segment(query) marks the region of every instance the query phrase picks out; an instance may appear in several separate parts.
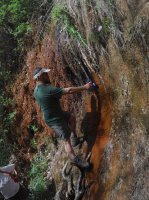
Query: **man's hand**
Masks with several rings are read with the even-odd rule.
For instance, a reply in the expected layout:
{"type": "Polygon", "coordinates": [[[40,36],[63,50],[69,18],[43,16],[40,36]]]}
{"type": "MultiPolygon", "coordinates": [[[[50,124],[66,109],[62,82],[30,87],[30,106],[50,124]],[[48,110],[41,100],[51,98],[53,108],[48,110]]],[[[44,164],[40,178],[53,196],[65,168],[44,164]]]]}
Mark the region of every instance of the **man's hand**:
{"type": "Polygon", "coordinates": [[[86,88],[86,90],[90,89],[93,85],[92,86],[92,81],[89,82],[83,86],[86,88]]]}

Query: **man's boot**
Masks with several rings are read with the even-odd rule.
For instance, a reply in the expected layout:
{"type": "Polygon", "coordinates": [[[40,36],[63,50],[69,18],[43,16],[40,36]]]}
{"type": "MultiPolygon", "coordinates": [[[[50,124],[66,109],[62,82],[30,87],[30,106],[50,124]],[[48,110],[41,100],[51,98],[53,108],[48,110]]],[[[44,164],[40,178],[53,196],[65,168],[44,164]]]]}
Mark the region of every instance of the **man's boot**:
{"type": "Polygon", "coordinates": [[[70,138],[71,144],[74,148],[75,147],[78,145],[83,143],[83,138],[81,137],[82,138],[78,137],[77,136],[74,132],[72,132],[70,138]]]}
{"type": "Polygon", "coordinates": [[[75,156],[75,158],[71,160],[71,164],[78,166],[80,168],[89,168],[90,167],[90,163],[85,160],[86,161],[81,160],[78,156],[75,156]]]}

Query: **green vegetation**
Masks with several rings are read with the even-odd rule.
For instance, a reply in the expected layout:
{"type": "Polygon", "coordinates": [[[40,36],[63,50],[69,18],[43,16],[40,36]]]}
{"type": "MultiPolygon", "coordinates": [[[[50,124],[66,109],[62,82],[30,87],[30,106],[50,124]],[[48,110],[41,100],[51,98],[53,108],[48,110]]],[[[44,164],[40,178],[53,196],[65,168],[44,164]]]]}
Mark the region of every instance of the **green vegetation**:
{"type": "MultiPolygon", "coordinates": [[[[35,31],[37,30],[36,26],[38,19],[42,16],[44,17],[47,11],[52,0],[48,0],[43,4],[43,0],[1,0],[0,3],[0,164],[2,165],[7,164],[10,156],[14,149],[13,139],[16,138],[11,138],[15,131],[15,122],[16,116],[15,103],[13,99],[12,89],[14,78],[14,76],[21,65],[26,54],[27,48],[31,46],[33,41],[32,36],[33,25],[35,31]]],[[[31,128],[35,133],[36,127],[32,126],[31,128]]]]}
{"type": "Polygon", "coordinates": [[[13,146],[9,144],[8,146],[8,140],[5,134],[5,133],[0,132],[0,166],[3,166],[8,164],[10,156],[10,152],[12,152],[13,146]]]}
{"type": "Polygon", "coordinates": [[[30,145],[33,149],[37,150],[37,143],[35,139],[34,138],[30,141],[30,145]]]}
{"type": "MultiPolygon", "coordinates": [[[[0,30],[1,28],[0,35],[0,61],[2,66],[14,68],[15,66],[15,70],[19,63],[18,58],[21,52],[25,53],[27,49],[26,48],[31,45],[33,41],[32,38],[32,31],[33,29],[32,24],[36,24],[38,19],[40,16],[44,16],[49,7],[49,4],[53,1],[51,0],[47,0],[44,6],[42,0],[31,0],[33,1],[27,0],[1,0],[0,3],[0,30]]],[[[20,59],[23,60],[23,58],[20,59]]]]}
{"type": "Polygon", "coordinates": [[[116,8],[116,1],[114,0],[107,0],[107,2],[106,2],[110,8],[116,8]]]}
{"type": "Polygon", "coordinates": [[[102,21],[102,25],[104,34],[106,34],[110,32],[110,28],[112,24],[112,23],[111,19],[107,18],[106,18],[102,21]]]}
{"type": "Polygon", "coordinates": [[[60,5],[57,5],[53,7],[51,16],[54,21],[57,25],[62,25],[66,28],[65,29],[68,33],[71,39],[75,39],[74,38],[78,39],[78,40],[82,45],[86,46],[87,44],[86,45],[86,40],[84,39],[82,35],[79,31],[75,25],[74,19],[73,19],[67,11],[64,6],[60,5]]]}
{"type": "Polygon", "coordinates": [[[31,123],[28,127],[31,132],[36,133],[38,131],[38,127],[36,125],[32,124],[31,123]]]}
{"type": "Polygon", "coordinates": [[[31,142],[34,147],[34,144],[37,149],[37,152],[34,156],[32,160],[28,174],[29,186],[28,184],[29,189],[31,192],[29,200],[42,200],[40,199],[48,200],[53,199],[53,198],[55,195],[55,185],[52,179],[48,180],[47,178],[48,164],[48,158],[47,160],[48,155],[51,150],[52,146],[51,142],[51,138],[47,137],[44,137],[42,140],[43,144],[38,148],[37,148],[37,144],[34,138],[31,142]]]}
{"type": "Polygon", "coordinates": [[[10,72],[11,71],[5,71],[1,69],[0,72],[0,165],[4,165],[8,164],[9,158],[14,148],[13,147],[12,140],[11,143],[10,145],[8,141],[9,140],[11,140],[11,137],[10,136],[11,130],[14,125],[13,123],[16,115],[16,111],[13,109],[14,105],[14,102],[11,95],[11,90],[9,89],[6,90],[8,82],[10,84],[12,84],[13,77],[12,76],[10,72]]]}
{"type": "Polygon", "coordinates": [[[52,182],[52,181],[46,179],[46,172],[48,167],[47,154],[48,153],[46,149],[44,152],[45,153],[37,153],[33,159],[31,164],[31,168],[29,173],[28,176],[30,180],[29,187],[29,188],[31,192],[29,200],[30,199],[37,199],[35,200],[46,199],[44,200],[51,198],[52,200],[52,195],[53,197],[55,193],[54,188],[54,186],[52,182]]]}
{"type": "Polygon", "coordinates": [[[55,22],[56,23],[60,21],[63,16],[64,14],[65,16],[64,6],[59,4],[55,6],[54,6],[52,10],[51,15],[52,18],[55,22]]]}
{"type": "Polygon", "coordinates": [[[30,179],[30,183],[29,187],[35,192],[38,193],[42,192],[42,191],[47,189],[47,181],[46,181],[44,176],[48,166],[47,159],[46,161],[45,157],[38,154],[34,157],[34,158],[31,164],[31,170],[29,174],[30,179]]]}

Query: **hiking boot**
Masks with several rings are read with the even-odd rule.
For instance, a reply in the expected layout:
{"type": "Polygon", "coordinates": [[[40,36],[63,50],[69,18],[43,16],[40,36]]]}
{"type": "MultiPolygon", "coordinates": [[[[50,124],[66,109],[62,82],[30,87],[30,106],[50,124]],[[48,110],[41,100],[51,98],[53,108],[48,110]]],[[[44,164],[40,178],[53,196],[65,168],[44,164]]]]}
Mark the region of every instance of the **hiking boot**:
{"type": "Polygon", "coordinates": [[[72,132],[71,135],[70,139],[71,143],[72,146],[75,147],[79,144],[80,144],[80,138],[78,138],[76,134],[72,132]]]}
{"type": "Polygon", "coordinates": [[[72,146],[75,147],[79,144],[79,140],[76,134],[72,132],[71,135],[70,139],[71,143],[72,146]]]}
{"type": "Polygon", "coordinates": [[[74,156],[76,157],[72,160],[71,159],[71,164],[75,165],[81,168],[89,168],[90,166],[89,162],[81,160],[78,156],[74,156]]]}

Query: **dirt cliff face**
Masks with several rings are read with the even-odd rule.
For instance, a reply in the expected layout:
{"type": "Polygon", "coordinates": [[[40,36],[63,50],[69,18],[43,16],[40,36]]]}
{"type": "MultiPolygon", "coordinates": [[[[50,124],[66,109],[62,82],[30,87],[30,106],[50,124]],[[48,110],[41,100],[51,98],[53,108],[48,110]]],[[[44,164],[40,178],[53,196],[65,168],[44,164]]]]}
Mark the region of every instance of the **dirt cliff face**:
{"type": "MultiPolygon", "coordinates": [[[[25,66],[18,76],[16,82],[14,91],[19,117],[17,134],[19,142],[25,147],[29,146],[27,142],[32,135],[31,129],[31,125],[35,125],[39,127],[37,139],[40,144],[44,135],[50,135],[50,130],[43,121],[41,113],[34,100],[33,95],[33,89],[35,84],[32,78],[32,73],[35,65],[42,65],[51,69],[50,77],[52,84],[63,87],[72,86],[78,86],[84,84],[87,78],[84,66],[87,67],[92,79],[99,86],[95,91],[85,92],[81,94],[65,96],[61,102],[64,109],[73,113],[76,117],[76,128],[78,135],[85,135],[89,148],[92,152],[91,160],[93,164],[93,170],[87,174],[88,181],[95,180],[90,189],[90,199],[95,200],[149,200],[148,191],[149,187],[147,174],[149,173],[148,166],[148,132],[149,128],[148,123],[149,116],[148,104],[149,84],[148,86],[149,70],[149,2],[144,0],[138,1],[115,0],[97,1],[75,1],[64,0],[55,4],[53,9],[59,9],[60,16],[60,21],[54,16],[58,22],[53,22],[52,18],[46,25],[48,26],[48,33],[45,32],[44,39],[29,52],[27,57],[25,66]],[[63,7],[56,7],[60,2],[63,7]]],[[[86,194],[84,199],[88,199],[86,194]]]]}

